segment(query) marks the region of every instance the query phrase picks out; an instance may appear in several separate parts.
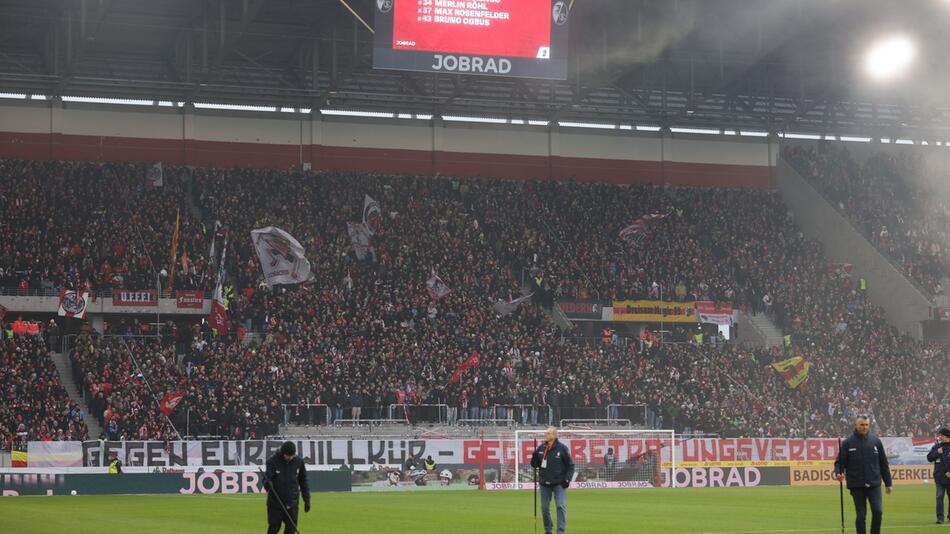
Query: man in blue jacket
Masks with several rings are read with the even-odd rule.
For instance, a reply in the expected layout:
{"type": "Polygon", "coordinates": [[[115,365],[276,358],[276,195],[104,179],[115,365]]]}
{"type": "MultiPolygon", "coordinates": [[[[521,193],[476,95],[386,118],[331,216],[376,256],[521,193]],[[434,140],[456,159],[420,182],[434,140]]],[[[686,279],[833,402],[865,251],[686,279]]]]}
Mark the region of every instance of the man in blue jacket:
{"type": "Polygon", "coordinates": [[[557,530],[558,534],[564,534],[566,529],[566,490],[573,478],[575,467],[567,446],[557,440],[557,430],[553,427],[548,427],[546,431],[546,442],[537,447],[532,456],[531,465],[536,469],[540,469],[538,480],[540,487],[542,514],[545,533],[552,534],[554,529],[550,513],[550,501],[553,494],[556,503],[558,526],[557,530]]]}
{"type": "Polygon", "coordinates": [[[927,454],[927,461],[934,463],[934,479],[936,487],[936,507],[937,523],[943,523],[944,519],[944,496],[947,495],[950,499],[950,429],[946,428],[941,428],[938,437],[938,441],[927,454]]]}
{"type": "Polygon", "coordinates": [[[855,525],[857,534],[866,534],[867,506],[869,502],[872,513],[871,534],[880,534],[883,514],[881,487],[882,479],[888,495],[892,492],[892,479],[886,454],[881,440],[875,435],[870,433],[870,423],[868,417],[863,415],[856,418],[854,424],[854,433],[842,442],[835,465],[836,478],[839,482],[845,479],[855,505],[856,517],[855,525]]]}

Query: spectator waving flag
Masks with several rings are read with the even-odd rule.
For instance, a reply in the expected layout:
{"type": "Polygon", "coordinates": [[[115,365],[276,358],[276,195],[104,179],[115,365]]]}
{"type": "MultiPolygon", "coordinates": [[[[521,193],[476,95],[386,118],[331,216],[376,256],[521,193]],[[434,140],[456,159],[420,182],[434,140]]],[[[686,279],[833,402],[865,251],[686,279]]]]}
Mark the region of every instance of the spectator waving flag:
{"type": "Polygon", "coordinates": [[[654,213],[645,215],[637,219],[631,224],[620,230],[619,234],[619,238],[629,243],[639,243],[644,237],[650,225],[663,219],[670,214],[662,214],[654,213]]]}
{"type": "Polygon", "coordinates": [[[261,264],[267,285],[272,286],[280,284],[294,284],[307,281],[311,275],[311,266],[305,255],[304,249],[297,239],[282,229],[273,226],[251,230],[251,237],[261,264]]]}
{"type": "Polygon", "coordinates": [[[381,229],[382,220],[381,211],[378,202],[368,195],[365,195],[362,217],[362,221],[367,230],[370,235],[375,235],[379,233],[381,229]]]}
{"type": "Polygon", "coordinates": [[[184,392],[167,392],[160,402],[159,409],[166,417],[170,417],[183,398],[187,394],[184,392]]]}
{"type": "Polygon", "coordinates": [[[58,309],[58,315],[65,317],[72,317],[80,319],[84,318],[87,310],[90,298],[89,292],[81,291],[77,291],[62,289],[58,309]]]}
{"type": "Polygon", "coordinates": [[[427,291],[430,297],[435,300],[441,299],[451,293],[451,290],[445,282],[433,271],[431,276],[426,283],[427,291]]]}
{"type": "Polygon", "coordinates": [[[771,364],[771,365],[782,377],[790,388],[796,388],[808,378],[809,370],[813,363],[804,360],[800,355],[771,364]]]}
{"type": "Polygon", "coordinates": [[[450,378],[447,384],[453,384],[459,381],[463,372],[469,369],[480,365],[479,353],[477,351],[473,351],[470,357],[458,365],[458,366],[450,378]]]}

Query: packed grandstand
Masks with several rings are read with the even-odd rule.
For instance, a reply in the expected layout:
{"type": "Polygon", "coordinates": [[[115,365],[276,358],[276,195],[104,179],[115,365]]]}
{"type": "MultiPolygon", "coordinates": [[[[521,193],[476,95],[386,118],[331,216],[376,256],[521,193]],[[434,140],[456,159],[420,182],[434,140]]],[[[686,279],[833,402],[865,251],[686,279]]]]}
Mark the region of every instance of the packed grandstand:
{"type": "MultiPolygon", "coordinates": [[[[63,317],[39,320],[7,312],[0,356],[0,435],[3,449],[21,448],[30,440],[171,439],[188,426],[190,433],[242,439],[276,434],[288,416],[284,404],[328,405],[327,419],[381,419],[392,404],[449,406],[446,421],[511,419],[542,424],[572,410],[622,405],[646,405],[661,427],[731,436],[815,436],[843,434],[855,413],[871,413],[882,436],[927,436],[948,412],[947,344],[919,341],[898,332],[869,300],[860,283],[824,257],[820,244],[804,236],[777,191],[366,174],[165,166],[162,187],[149,186],[146,164],[5,160],[0,161],[0,281],[5,295],[59,295],[62,288],[85,291],[101,299],[121,289],[198,289],[210,296],[216,285],[216,247],[226,242],[224,290],[231,329],[219,335],[204,320],[115,318],[100,333],[63,317]],[[559,300],[726,301],[748,314],[766,314],[786,335],[783,346],[761,349],[681,330],[655,342],[563,334],[551,318],[559,300]],[[314,278],[302,284],[268,287],[249,236],[252,228],[279,226],[303,244],[314,278]],[[359,259],[346,223],[359,220],[367,194],[379,203],[382,217],[369,254],[359,259]],[[51,357],[66,350],[73,378],[83,391],[84,406],[69,400],[51,357]],[[772,364],[796,356],[810,363],[806,380],[793,389],[772,364]],[[618,238],[618,231],[643,214],[660,214],[634,244],[618,238]],[[185,393],[169,420],[157,407],[156,391],[185,393]],[[103,436],[89,436],[81,412],[89,412],[103,428],[103,436]],[[433,297],[426,284],[436,274],[450,292],[433,297]],[[496,305],[529,294],[531,299],[500,314],[496,305]],[[180,246],[173,260],[168,253],[175,232],[180,246]]],[[[914,280],[931,294],[941,294],[940,280],[948,274],[947,206],[940,206],[940,219],[917,220],[907,203],[927,195],[912,181],[894,179],[913,170],[913,161],[888,160],[887,165],[858,165],[836,148],[819,152],[792,148],[785,156],[914,280]]]]}

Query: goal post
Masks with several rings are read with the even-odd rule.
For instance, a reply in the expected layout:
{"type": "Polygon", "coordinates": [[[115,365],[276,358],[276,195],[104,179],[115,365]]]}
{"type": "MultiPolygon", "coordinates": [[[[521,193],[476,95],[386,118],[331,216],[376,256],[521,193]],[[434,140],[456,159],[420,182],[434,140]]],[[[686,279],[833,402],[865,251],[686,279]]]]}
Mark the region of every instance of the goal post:
{"type": "MultiPolygon", "coordinates": [[[[675,445],[675,432],[671,430],[644,430],[622,429],[604,430],[558,429],[558,439],[566,445],[575,463],[575,476],[571,488],[648,488],[669,486],[676,469],[675,445]]],[[[505,487],[519,489],[532,488],[535,481],[535,472],[530,464],[531,456],[536,446],[545,441],[545,430],[516,430],[513,447],[507,451],[505,462],[511,468],[502,470],[502,481],[508,479],[505,487]]]]}

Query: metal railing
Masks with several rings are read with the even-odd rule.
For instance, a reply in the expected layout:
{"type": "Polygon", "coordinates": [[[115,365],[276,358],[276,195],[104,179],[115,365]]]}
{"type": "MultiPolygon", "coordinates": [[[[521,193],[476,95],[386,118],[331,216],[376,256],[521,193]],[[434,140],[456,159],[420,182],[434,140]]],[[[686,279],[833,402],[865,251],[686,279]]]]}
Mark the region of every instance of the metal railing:
{"type": "Polygon", "coordinates": [[[643,404],[609,404],[606,409],[607,420],[625,420],[633,424],[645,426],[651,426],[649,412],[647,405],[643,404]]]}
{"type": "Polygon", "coordinates": [[[116,334],[108,334],[104,335],[94,331],[87,334],[69,334],[62,337],[62,353],[68,356],[75,344],[75,340],[82,335],[94,337],[98,339],[107,340],[111,338],[116,339],[121,338],[128,341],[133,340],[152,340],[161,339],[161,334],[157,332],[149,335],[137,334],[128,334],[124,335],[116,334]]]}
{"type": "Polygon", "coordinates": [[[561,419],[559,422],[559,427],[576,426],[633,426],[630,420],[622,419],[561,419]]]}
{"type": "Polygon", "coordinates": [[[472,419],[466,418],[464,419],[458,419],[456,423],[460,426],[505,426],[507,427],[514,426],[514,422],[510,419],[498,419],[494,418],[484,419],[472,419]]]}
{"type": "Polygon", "coordinates": [[[410,423],[422,423],[445,424],[448,420],[448,404],[392,404],[389,407],[388,419],[393,420],[404,420],[410,423]]]}
{"type": "Polygon", "coordinates": [[[496,404],[492,406],[492,413],[494,418],[507,420],[519,425],[549,425],[553,418],[553,412],[550,406],[544,405],[522,404],[496,404]]]}
{"type": "Polygon", "coordinates": [[[351,427],[364,426],[400,425],[408,425],[409,423],[404,420],[378,419],[367,419],[361,418],[357,419],[349,418],[342,418],[340,419],[335,419],[332,423],[333,427],[353,426],[351,427]]]}
{"type": "MultiPolygon", "coordinates": [[[[0,287],[0,296],[21,297],[60,297],[61,288],[57,287],[51,288],[42,288],[32,287],[23,289],[18,287],[0,287]]],[[[121,288],[94,288],[89,291],[95,294],[97,298],[112,298],[114,292],[119,291],[136,291],[135,289],[121,288]]],[[[162,290],[161,298],[175,298],[175,291],[191,291],[193,290],[180,288],[175,290],[169,289],[162,290]]],[[[208,299],[212,298],[212,292],[202,290],[203,299],[208,299]]],[[[147,288],[143,290],[150,290],[154,288],[147,288]]]]}
{"type": "Polygon", "coordinates": [[[282,404],[284,414],[283,423],[285,426],[290,424],[306,426],[316,426],[321,424],[325,426],[329,426],[331,422],[331,416],[330,407],[326,404],[300,403],[282,404]]]}

